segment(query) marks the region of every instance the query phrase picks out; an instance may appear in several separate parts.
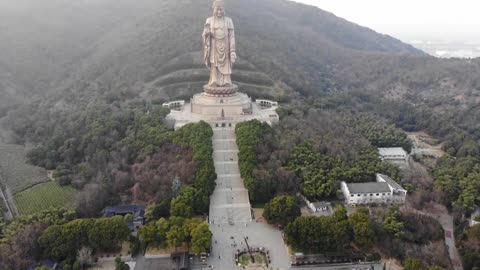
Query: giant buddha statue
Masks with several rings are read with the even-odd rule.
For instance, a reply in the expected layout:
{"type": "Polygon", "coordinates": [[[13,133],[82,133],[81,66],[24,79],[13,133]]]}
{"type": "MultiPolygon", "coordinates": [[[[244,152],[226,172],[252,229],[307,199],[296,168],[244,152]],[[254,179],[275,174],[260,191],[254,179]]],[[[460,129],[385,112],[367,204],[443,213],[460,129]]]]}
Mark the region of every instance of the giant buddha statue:
{"type": "Polygon", "coordinates": [[[210,78],[208,84],[204,86],[204,91],[208,94],[217,96],[232,95],[236,93],[238,89],[238,86],[234,85],[231,78],[232,72],[232,67],[235,62],[237,57],[236,52],[234,27],[232,19],[225,16],[225,6],[223,0],[215,0],[213,4],[213,10],[214,16],[208,18],[205,24],[203,33],[204,59],[206,65],[210,70],[210,78]]]}

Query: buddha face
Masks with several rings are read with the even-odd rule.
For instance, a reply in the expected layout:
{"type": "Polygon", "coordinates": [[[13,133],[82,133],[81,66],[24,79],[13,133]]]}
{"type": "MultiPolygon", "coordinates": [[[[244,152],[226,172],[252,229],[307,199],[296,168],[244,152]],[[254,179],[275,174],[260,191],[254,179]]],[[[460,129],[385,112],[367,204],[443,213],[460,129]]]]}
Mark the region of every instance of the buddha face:
{"type": "Polygon", "coordinates": [[[225,14],[224,7],[219,6],[215,6],[217,7],[214,7],[214,15],[219,18],[223,17],[225,14]]]}

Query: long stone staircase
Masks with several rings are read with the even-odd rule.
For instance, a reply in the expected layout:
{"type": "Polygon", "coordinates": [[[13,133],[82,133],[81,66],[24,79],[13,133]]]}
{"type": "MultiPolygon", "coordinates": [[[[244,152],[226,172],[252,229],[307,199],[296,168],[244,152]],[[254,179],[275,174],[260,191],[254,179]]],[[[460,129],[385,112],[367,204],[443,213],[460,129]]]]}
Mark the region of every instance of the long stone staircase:
{"type": "Polygon", "coordinates": [[[210,224],[225,224],[246,223],[252,221],[251,206],[249,200],[248,192],[245,188],[242,180],[240,176],[240,172],[238,162],[238,147],[236,143],[236,137],[234,128],[226,127],[222,128],[213,128],[214,135],[212,139],[213,143],[215,168],[217,175],[216,188],[211,196],[210,209],[210,215],[209,220],[210,224]]]}

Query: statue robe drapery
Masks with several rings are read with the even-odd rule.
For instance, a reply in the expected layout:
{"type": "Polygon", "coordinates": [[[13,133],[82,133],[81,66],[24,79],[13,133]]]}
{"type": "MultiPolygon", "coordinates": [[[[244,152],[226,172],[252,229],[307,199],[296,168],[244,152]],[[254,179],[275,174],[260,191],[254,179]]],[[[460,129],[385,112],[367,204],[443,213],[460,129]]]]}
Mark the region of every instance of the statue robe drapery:
{"type": "Polygon", "coordinates": [[[232,70],[232,65],[231,54],[235,52],[235,39],[233,21],[227,17],[220,18],[216,17],[211,17],[207,19],[204,29],[203,36],[204,49],[205,51],[204,57],[205,63],[210,69],[210,79],[208,85],[211,86],[231,86],[232,84],[231,78],[232,70]]]}

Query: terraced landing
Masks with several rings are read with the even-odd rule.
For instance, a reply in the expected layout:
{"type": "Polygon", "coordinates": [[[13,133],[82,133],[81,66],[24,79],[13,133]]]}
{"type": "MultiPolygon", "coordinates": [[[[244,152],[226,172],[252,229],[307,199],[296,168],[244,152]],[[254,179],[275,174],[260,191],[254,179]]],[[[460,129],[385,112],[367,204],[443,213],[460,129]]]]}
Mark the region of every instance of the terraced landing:
{"type": "Polygon", "coordinates": [[[213,144],[215,169],[217,174],[217,185],[215,190],[211,197],[210,208],[210,224],[225,224],[246,223],[252,221],[251,212],[251,206],[249,200],[248,192],[245,188],[242,180],[240,176],[238,161],[238,147],[236,144],[236,136],[233,128],[214,128],[213,144]]]}
{"type": "MultiPolygon", "coordinates": [[[[201,92],[205,83],[209,80],[209,72],[204,64],[202,52],[197,51],[184,54],[176,57],[167,62],[158,70],[153,73],[144,87],[140,95],[155,100],[165,100],[188,99],[195,94],[201,92]]],[[[239,58],[235,65],[235,71],[232,78],[240,87],[241,91],[251,96],[273,99],[275,97],[284,96],[288,95],[287,90],[283,89],[274,79],[257,68],[243,58],[239,58]]]]}

